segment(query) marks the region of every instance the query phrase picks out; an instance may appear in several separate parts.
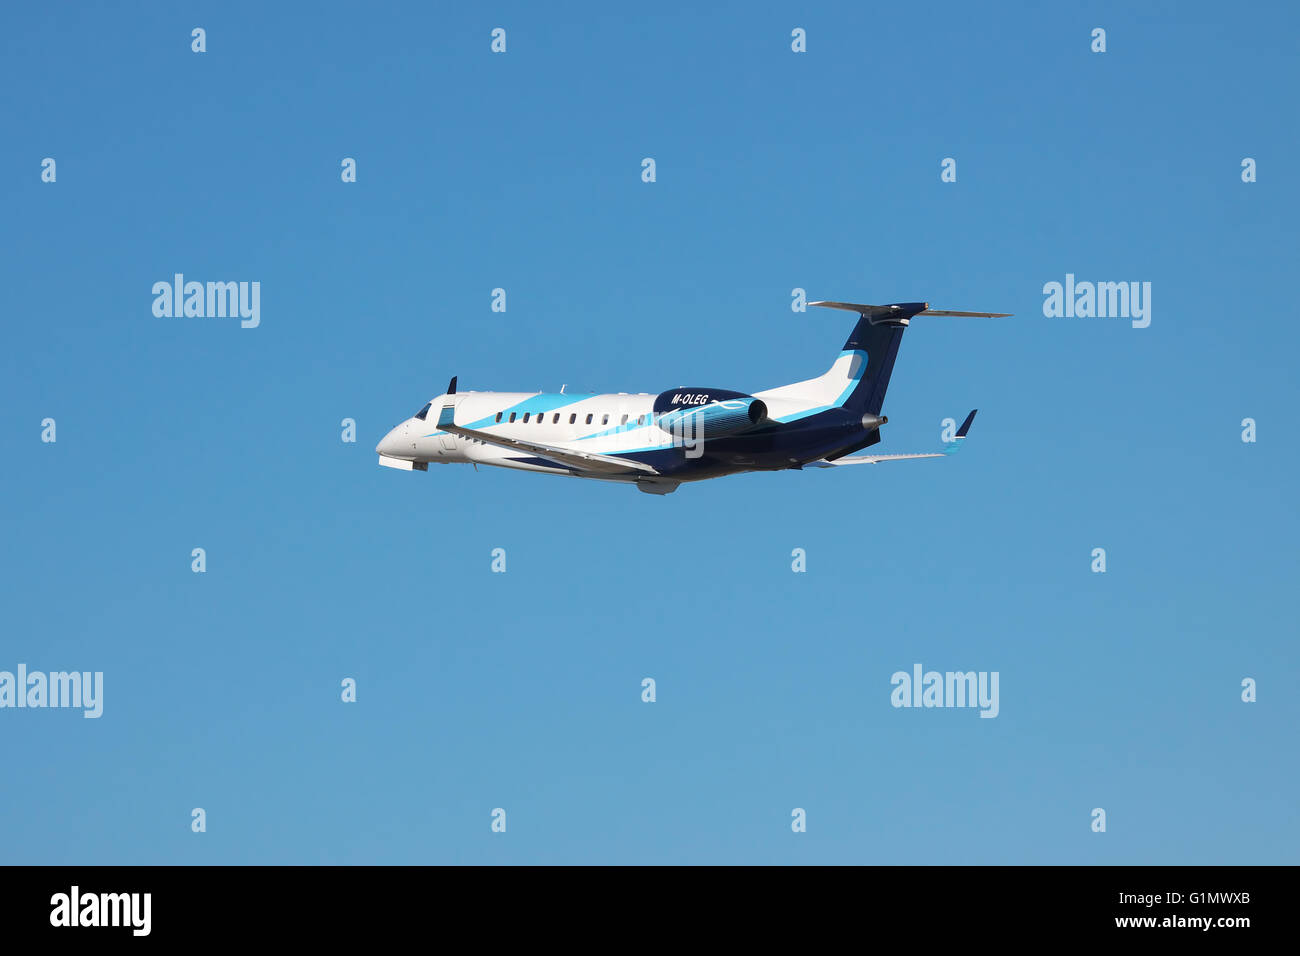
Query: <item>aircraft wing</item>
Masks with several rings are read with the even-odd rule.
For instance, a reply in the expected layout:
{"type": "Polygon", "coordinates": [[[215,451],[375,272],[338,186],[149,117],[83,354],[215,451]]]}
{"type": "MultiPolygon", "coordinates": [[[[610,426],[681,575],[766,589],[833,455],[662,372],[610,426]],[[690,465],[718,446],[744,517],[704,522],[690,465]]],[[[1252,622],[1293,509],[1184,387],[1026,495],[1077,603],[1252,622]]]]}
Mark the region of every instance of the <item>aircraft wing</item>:
{"type": "Polygon", "coordinates": [[[945,457],[954,453],[959,449],[969,430],[977,410],[972,410],[956,433],[955,439],[948,448],[942,451],[928,453],[896,454],[865,456],[848,456],[833,460],[822,460],[808,463],[803,467],[818,467],[823,468],[862,464],[873,464],[888,461],[945,457]]]}
{"type": "Polygon", "coordinates": [[[819,467],[823,468],[862,464],[873,464],[885,461],[944,457],[949,453],[939,452],[937,453],[901,454],[872,456],[849,456],[831,461],[824,460],[808,463],[803,467],[819,467]]]}
{"type": "Polygon", "coordinates": [[[659,472],[648,464],[625,458],[553,446],[541,443],[502,436],[454,425],[454,405],[445,405],[442,409],[436,426],[445,431],[498,446],[531,453],[581,471],[605,474],[624,474],[634,471],[656,476],[659,472]]]}

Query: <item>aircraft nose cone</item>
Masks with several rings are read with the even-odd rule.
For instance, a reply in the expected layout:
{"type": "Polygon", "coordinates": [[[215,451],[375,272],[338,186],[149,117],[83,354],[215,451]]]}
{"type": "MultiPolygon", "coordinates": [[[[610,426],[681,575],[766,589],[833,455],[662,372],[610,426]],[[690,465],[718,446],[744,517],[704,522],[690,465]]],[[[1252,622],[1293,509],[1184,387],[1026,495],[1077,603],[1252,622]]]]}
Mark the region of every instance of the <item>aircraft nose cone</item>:
{"type": "Polygon", "coordinates": [[[388,432],[376,447],[376,452],[381,455],[392,457],[397,450],[399,441],[398,434],[402,426],[397,426],[388,432]]]}

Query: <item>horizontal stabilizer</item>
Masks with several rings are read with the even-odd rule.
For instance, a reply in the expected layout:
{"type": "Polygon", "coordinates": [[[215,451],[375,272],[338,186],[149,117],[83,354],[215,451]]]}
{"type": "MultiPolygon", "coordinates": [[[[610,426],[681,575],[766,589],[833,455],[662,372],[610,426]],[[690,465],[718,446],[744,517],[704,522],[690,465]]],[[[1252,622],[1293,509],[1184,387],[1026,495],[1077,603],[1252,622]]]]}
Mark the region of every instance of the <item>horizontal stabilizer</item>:
{"type": "Polygon", "coordinates": [[[814,301],[807,304],[811,306],[824,307],[854,312],[874,320],[883,320],[895,315],[905,318],[915,314],[928,306],[928,303],[920,303],[881,305],[875,305],[830,301],[814,301]]]}
{"type": "Polygon", "coordinates": [[[1013,314],[1003,313],[971,312],[964,311],[930,310],[927,303],[920,303],[924,308],[915,312],[908,312],[904,306],[896,305],[876,305],[829,301],[813,301],[808,305],[851,311],[877,320],[888,318],[891,314],[908,315],[926,315],[948,317],[1009,317],[1013,314]]]}

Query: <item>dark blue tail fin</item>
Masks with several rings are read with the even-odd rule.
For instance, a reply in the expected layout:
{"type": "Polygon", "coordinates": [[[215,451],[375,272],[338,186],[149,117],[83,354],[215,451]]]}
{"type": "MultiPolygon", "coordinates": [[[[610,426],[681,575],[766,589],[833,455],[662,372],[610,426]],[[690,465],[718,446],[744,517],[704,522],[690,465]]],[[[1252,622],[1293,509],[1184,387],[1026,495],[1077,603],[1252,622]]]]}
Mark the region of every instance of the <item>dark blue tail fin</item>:
{"type": "Polygon", "coordinates": [[[840,355],[858,353],[862,357],[853,363],[849,385],[839,404],[850,411],[866,414],[880,415],[902,337],[912,317],[928,308],[926,303],[902,303],[879,306],[831,302],[809,303],[859,312],[859,320],[844,345],[840,355]]]}
{"type": "Polygon", "coordinates": [[[826,301],[816,301],[807,304],[856,312],[859,320],[832,369],[821,379],[834,389],[842,382],[843,386],[836,404],[852,411],[875,416],[880,415],[903,333],[915,315],[955,317],[996,318],[1010,317],[1006,313],[930,310],[927,303],[916,302],[875,305],[826,301]]]}

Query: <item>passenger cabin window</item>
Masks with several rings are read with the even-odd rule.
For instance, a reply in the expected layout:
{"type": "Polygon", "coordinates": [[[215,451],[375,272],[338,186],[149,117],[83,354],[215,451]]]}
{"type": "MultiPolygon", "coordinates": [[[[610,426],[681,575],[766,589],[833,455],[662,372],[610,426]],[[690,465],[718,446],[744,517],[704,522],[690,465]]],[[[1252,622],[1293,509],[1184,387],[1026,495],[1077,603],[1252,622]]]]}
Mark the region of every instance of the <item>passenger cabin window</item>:
{"type": "Polygon", "coordinates": [[[593,414],[589,413],[586,417],[585,423],[589,425],[592,424],[593,418],[593,414]]]}
{"type": "Polygon", "coordinates": [[[414,418],[421,420],[425,420],[427,414],[431,407],[432,402],[429,402],[414,415],[414,418]]]}
{"type": "Polygon", "coordinates": [[[626,425],[629,418],[629,414],[623,414],[621,420],[620,425],[626,425]]]}
{"type": "Polygon", "coordinates": [[[495,423],[501,423],[503,416],[504,412],[498,412],[495,417],[495,423]]]}
{"type": "Polygon", "coordinates": [[[517,413],[511,412],[509,419],[509,424],[515,422],[517,413]]]}
{"type": "Polygon", "coordinates": [[[530,418],[531,413],[525,412],[523,418],[523,423],[528,423],[530,418]]]}
{"type": "Polygon", "coordinates": [[[569,420],[569,424],[573,425],[576,421],[576,413],[571,413],[569,420]]]}
{"type": "Polygon", "coordinates": [[[642,416],[638,416],[637,425],[640,426],[644,424],[645,420],[645,415],[640,415],[642,416]]]}
{"type": "Polygon", "coordinates": [[[537,413],[536,421],[540,424],[544,423],[545,419],[545,413],[537,413]]]}
{"type": "Polygon", "coordinates": [[[603,426],[607,425],[609,420],[609,414],[603,414],[601,424],[603,426]]]}
{"type": "Polygon", "coordinates": [[[559,413],[555,413],[553,416],[552,424],[558,423],[560,417],[559,413]]]}

